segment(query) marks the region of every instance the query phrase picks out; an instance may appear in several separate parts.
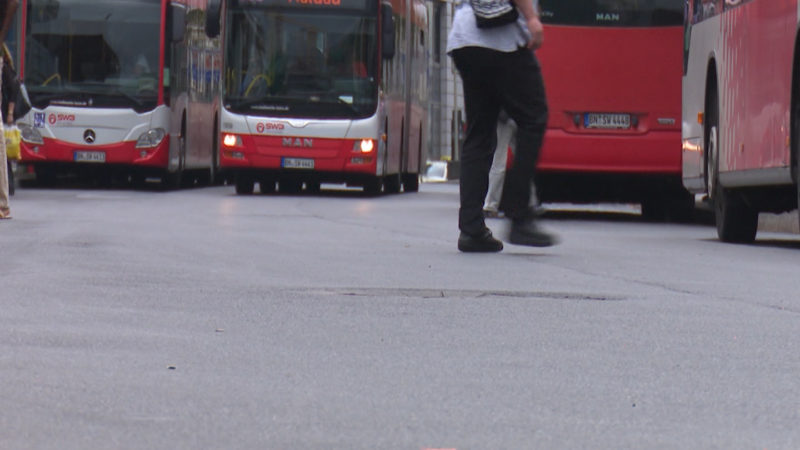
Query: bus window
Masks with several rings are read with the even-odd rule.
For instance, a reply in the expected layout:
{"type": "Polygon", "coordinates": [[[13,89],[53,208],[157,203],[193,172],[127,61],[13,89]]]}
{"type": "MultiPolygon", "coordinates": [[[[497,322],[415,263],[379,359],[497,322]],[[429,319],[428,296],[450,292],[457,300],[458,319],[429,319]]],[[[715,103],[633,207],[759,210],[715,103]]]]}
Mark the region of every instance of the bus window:
{"type": "Polygon", "coordinates": [[[333,15],[324,10],[307,10],[282,11],[248,5],[228,10],[230,25],[226,40],[227,64],[224,96],[226,107],[238,113],[267,108],[277,116],[291,116],[299,114],[308,117],[367,117],[375,112],[377,87],[377,22],[374,17],[365,16],[360,12],[349,11],[333,15]]]}
{"type": "MultiPolygon", "coordinates": [[[[27,25],[25,82],[33,104],[42,109],[54,96],[73,95],[77,92],[91,92],[97,96],[92,100],[97,106],[116,107],[134,107],[140,111],[152,109],[157,103],[157,66],[159,50],[160,2],[153,0],[143,0],[139,2],[111,2],[95,3],[83,0],[61,3],[47,15],[29,15],[27,25]],[[140,37],[132,40],[133,34],[140,37]]],[[[27,6],[35,12],[51,4],[42,0],[30,0],[27,6]]]]}

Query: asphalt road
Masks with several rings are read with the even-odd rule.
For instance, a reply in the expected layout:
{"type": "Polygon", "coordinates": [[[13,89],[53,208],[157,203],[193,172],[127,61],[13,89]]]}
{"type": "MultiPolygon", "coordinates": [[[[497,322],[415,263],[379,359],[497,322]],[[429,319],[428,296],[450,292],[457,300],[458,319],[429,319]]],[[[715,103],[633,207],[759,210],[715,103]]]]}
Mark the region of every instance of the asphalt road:
{"type": "MultiPolygon", "coordinates": [[[[560,235],[563,244],[546,250],[508,245],[500,254],[460,254],[456,248],[457,185],[424,183],[420,193],[372,198],[346,190],[311,196],[236,196],[230,186],[163,193],[90,189],[20,189],[11,201],[15,219],[0,223],[0,400],[0,449],[483,449],[800,448],[800,294],[800,239],[796,234],[760,232],[756,245],[720,244],[710,224],[657,224],[640,221],[635,208],[624,206],[589,208],[550,204],[545,226],[560,235]]],[[[490,226],[501,236],[504,222],[492,219],[490,226]]]]}

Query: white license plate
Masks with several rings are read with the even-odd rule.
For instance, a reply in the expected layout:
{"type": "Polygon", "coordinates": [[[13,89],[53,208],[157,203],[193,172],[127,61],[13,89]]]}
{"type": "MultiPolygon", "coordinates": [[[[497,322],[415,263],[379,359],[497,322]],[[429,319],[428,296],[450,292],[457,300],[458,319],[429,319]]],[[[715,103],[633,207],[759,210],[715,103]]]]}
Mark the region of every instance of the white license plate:
{"type": "Polygon", "coordinates": [[[631,121],[630,114],[598,113],[585,113],[584,124],[585,128],[616,129],[628,129],[631,125],[631,121]]]}
{"type": "Polygon", "coordinates": [[[106,153],[102,151],[74,151],[74,162],[81,162],[104,163],[106,160],[106,153]]]}
{"type": "Polygon", "coordinates": [[[307,158],[282,158],[282,167],[290,169],[314,169],[314,160],[307,158]]]}

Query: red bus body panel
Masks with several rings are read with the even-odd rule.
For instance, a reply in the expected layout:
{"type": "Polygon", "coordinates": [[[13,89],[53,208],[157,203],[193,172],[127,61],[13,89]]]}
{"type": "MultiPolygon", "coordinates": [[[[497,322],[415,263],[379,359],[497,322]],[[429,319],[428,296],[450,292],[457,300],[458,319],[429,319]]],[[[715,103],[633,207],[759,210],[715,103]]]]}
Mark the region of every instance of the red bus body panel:
{"type": "Polygon", "coordinates": [[[793,68],[798,21],[798,7],[795,1],[756,1],[745,4],[724,14],[722,41],[726,58],[720,74],[723,95],[720,106],[726,110],[721,113],[729,120],[721,130],[721,151],[720,168],[721,172],[788,167],[791,162],[791,148],[789,144],[793,68]]]}
{"type": "Polygon", "coordinates": [[[545,44],[537,53],[542,67],[550,112],[547,132],[538,167],[541,173],[565,171],[577,173],[681,175],[681,119],[682,27],[624,28],[561,26],[548,25],[545,29],[545,44]],[[584,129],[583,118],[584,113],[628,113],[639,122],[627,130],[584,129]],[[576,126],[576,115],[580,118],[576,126]]]}

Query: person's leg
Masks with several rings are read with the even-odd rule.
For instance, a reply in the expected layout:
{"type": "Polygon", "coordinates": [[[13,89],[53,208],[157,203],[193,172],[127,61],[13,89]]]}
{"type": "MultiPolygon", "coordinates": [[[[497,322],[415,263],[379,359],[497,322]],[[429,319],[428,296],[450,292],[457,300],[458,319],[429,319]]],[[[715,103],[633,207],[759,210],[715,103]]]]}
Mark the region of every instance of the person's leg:
{"type": "Polygon", "coordinates": [[[488,189],[488,174],[490,169],[496,143],[496,128],[500,108],[494,74],[498,69],[493,64],[493,50],[478,48],[463,48],[453,52],[454,62],[462,78],[464,93],[464,100],[467,119],[467,133],[461,154],[459,228],[464,233],[475,236],[483,234],[486,228],[482,212],[483,203],[488,189]]]}
{"type": "Polygon", "coordinates": [[[541,230],[537,225],[535,210],[531,206],[531,195],[535,171],[547,124],[548,112],[542,76],[538,62],[531,51],[522,50],[515,53],[507,55],[501,68],[503,105],[517,124],[517,144],[514,162],[507,173],[508,214],[512,220],[508,238],[509,242],[516,244],[543,247],[557,244],[557,237],[541,230]]]}
{"type": "Polygon", "coordinates": [[[499,121],[497,127],[497,143],[489,175],[489,186],[483,208],[485,213],[497,215],[503,191],[507,161],[508,149],[513,133],[513,122],[510,121],[506,122],[499,121]]]}
{"type": "Polygon", "coordinates": [[[517,136],[514,162],[506,174],[508,178],[507,189],[509,208],[512,218],[524,218],[531,214],[530,207],[531,186],[544,136],[548,116],[548,112],[542,76],[539,64],[531,51],[522,50],[511,54],[504,55],[503,64],[499,71],[502,80],[499,84],[504,106],[517,125],[517,136]]]}
{"type": "Polygon", "coordinates": [[[4,132],[4,130],[1,122],[0,124],[0,149],[0,218],[6,218],[10,217],[9,200],[9,189],[7,167],[8,168],[4,132]]]}

